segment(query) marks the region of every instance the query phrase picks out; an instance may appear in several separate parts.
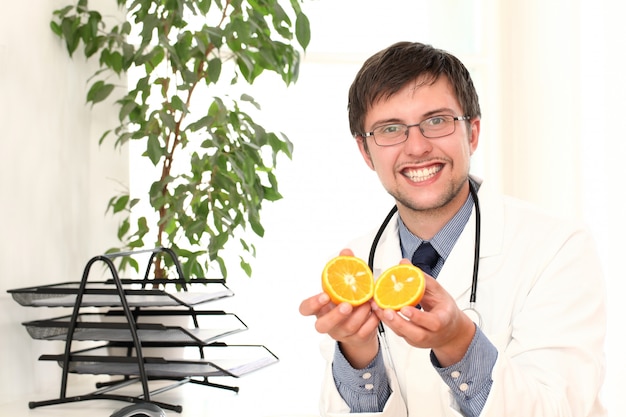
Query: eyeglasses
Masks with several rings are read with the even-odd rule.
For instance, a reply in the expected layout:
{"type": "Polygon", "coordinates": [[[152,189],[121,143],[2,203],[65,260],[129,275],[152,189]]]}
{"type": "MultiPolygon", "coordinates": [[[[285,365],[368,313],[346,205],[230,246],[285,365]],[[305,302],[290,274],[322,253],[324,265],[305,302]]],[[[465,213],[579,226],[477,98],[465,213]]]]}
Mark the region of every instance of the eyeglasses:
{"type": "Polygon", "coordinates": [[[424,120],[416,124],[409,125],[397,123],[384,125],[376,127],[373,131],[363,134],[362,137],[373,137],[375,142],[378,146],[393,146],[405,142],[408,138],[409,128],[414,127],[418,127],[425,138],[438,138],[450,135],[455,132],[456,125],[456,121],[470,120],[471,116],[462,116],[458,117],[447,115],[439,115],[424,120]]]}

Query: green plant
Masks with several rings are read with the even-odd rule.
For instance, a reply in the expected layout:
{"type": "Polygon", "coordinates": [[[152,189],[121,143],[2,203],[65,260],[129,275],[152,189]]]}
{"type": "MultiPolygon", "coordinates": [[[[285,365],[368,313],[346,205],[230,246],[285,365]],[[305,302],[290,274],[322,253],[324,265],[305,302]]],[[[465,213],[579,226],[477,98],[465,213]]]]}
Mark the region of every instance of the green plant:
{"type": "MultiPolygon", "coordinates": [[[[244,232],[250,229],[261,238],[264,234],[260,213],[262,202],[280,200],[275,172],[278,155],[282,154],[291,159],[292,144],[286,135],[268,131],[254,121],[247,109],[258,111],[260,107],[251,96],[244,94],[235,100],[225,93],[215,95],[219,85],[246,82],[249,86],[265,71],[275,72],[287,86],[297,80],[301,53],[294,44],[306,51],[310,38],[309,21],[300,6],[300,0],[289,0],[289,14],[277,0],[115,0],[128,18],[108,26],[110,19],[89,5],[87,0],[80,0],[75,4],[56,10],[51,25],[52,30],[63,39],[71,57],[82,43],[84,55],[89,59],[98,59],[99,68],[90,80],[86,101],[92,105],[119,94],[115,101],[119,108],[119,124],[102,134],[101,143],[110,135],[115,136],[115,147],[123,146],[130,141],[143,141],[146,156],[159,172],[144,196],[131,196],[127,189],[110,198],[107,211],[123,216],[117,232],[122,247],[109,249],[109,252],[147,247],[169,247],[180,257],[185,277],[204,277],[214,261],[223,275],[228,276],[222,253],[228,241],[238,237],[241,246],[240,267],[251,276],[250,258],[255,256],[256,249],[244,232]],[[154,222],[144,216],[134,219],[131,211],[142,198],[147,198],[156,215],[154,222]],[[137,81],[128,86],[119,80],[130,71],[137,76],[137,81]],[[197,99],[212,97],[207,105],[197,99]]],[[[155,261],[155,276],[166,277],[172,266],[165,257],[155,261]]],[[[137,267],[132,260],[126,259],[120,267],[137,267]]]]}

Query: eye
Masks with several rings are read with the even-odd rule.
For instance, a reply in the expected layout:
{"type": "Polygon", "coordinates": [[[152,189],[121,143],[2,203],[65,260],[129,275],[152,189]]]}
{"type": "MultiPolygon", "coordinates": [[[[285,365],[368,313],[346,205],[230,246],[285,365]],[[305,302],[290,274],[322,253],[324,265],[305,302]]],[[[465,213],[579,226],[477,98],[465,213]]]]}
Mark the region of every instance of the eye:
{"type": "Polygon", "coordinates": [[[448,120],[449,119],[445,116],[436,116],[426,120],[426,124],[430,126],[436,127],[445,124],[448,120]]]}
{"type": "Polygon", "coordinates": [[[403,133],[406,128],[404,125],[400,124],[392,124],[388,125],[385,125],[378,128],[374,131],[377,133],[385,135],[392,135],[400,133],[403,133]]]}

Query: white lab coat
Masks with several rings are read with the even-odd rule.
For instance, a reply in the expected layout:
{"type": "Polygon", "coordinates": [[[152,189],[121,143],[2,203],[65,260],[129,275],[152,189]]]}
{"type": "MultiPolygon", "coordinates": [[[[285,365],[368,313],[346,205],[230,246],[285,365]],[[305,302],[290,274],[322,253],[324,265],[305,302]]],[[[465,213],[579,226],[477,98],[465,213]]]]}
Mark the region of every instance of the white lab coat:
{"type": "MultiPolygon", "coordinates": [[[[482,330],[497,349],[498,355],[492,374],[493,384],[481,417],[601,417],[607,415],[598,397],[605,373],[604,342],[606,328],[605,289],[599,260],[592,239],[585,229],[549,216],[522,202],[492,193],[482,185],[479,194],[482,217],[480,264],[476,306],[483,319],[482,330]]],[[[382,413],[360,413],[360,417],[376,416],[409,417],[462,416],[448,387],[434,369],[429,358],[430,349],[413,348],[387,328],[390,349],[396,372],[385,356],[387,371],[393,391],[382,413]]],[[[438,280],[457,301],[460,308],[468,308],[472,275],[475,229],[474,212],[439,275],[438,280]]],[[[320,408],[323,416],[335,417],[349,413],[349,409],[337,391],[332,377],[331,366],[335,342],[327,337],[322,344],[322,352],[327,362],[322,391],[320,408]]],[[[401,257],[396,218],[393,218],[380,240],[374,263],[374,275],[378,276],[384,269],[398,263],[401,257]]],[[[360,258],[367,260],[374,233],[349,245],[360,258]]]]}

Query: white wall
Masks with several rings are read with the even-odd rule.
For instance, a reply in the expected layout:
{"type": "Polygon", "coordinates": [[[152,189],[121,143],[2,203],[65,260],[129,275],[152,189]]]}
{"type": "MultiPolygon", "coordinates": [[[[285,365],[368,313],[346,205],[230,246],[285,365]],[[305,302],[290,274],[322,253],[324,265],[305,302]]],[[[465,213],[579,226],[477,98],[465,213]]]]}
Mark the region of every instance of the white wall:
{"type": "Polygon", "coordinates": [[[626,230],[621,193],[623,182],[621,168],[626,149],[622,117],[626,87],[623,71],[626,60],[626,31],[620,18],[626,10],[624,3],[616,0],[593,1],[583,0],[578,2],[529,0],[522,2],[503,2],[500,6],[499,56],[497,63],[501,74],[501,111],[500,118],[501,176],[504,191],[537,203],[566,217],[579,217],[584,219],[595,235],[603,262],[603,272],[608,288],[609,330],[606,345],[608,364],[604,395],[612,415],[618,415],[626,406],[626,400],[622,394],[624,386],[621,376],[626,369],[624,352],[622,295],[625,288],[623,267],[620,261],[625,246],[623,241],[626,230]]]}
{"type": "Polygon", "coordinates": [[[502,121],[501,144],[503,151],[503,183],[505,191],[565,213],[580,215],[581,188],[576,186],[581,182],[580,162],[581,112],[580,65],[582,52],[580,46],[580,9],[575,6],[563,7],[562,2],[532,1],[506,3],[502,5],[499,62],[502,75],[501,94],[503,107],[500,116],[502,121]]]}
{"type": "Polygon", "coordinates": [[[623,295],[626,291],[626,283],[623,263],[626,229],[623,201],[624,179],[623,169],[626,152],[626,134],[623,123],[624,101],[626,94],[626,81],[623,74],[626,63],[626,30],[622,17],[626,12],[626,3],[615,0],[610,0],[600,7],[590,1],[583,3],[582,15],[583,29],[581,40],[583,55],[581,61],[581,90],[583,94],[581,118],[584,122],[581,131],[581,136],[582,206],[584,216],[595,232],[603,261],[608,284],[609,304],[609,333],[607,343],[607,352],[609,366],[606,387],[607,399],[612,415],[620,416],[626,408],[623,377],[626,370],[624,324],[626,317],[623,306],[623,295]]]}
{"type": "Polygon", "coordinates": [[[44,316],[67,314],[67,311],[47,311],[21,307],[11,299],[6,290],[50,283],[79,280],[85,263],[91,256],[101,253],[115,242],[115,223],[110,216],[103,216],[116,181],[128,182],[127,152],[113,151],[107,142],[99,149],[97,142],[102,131],[116,116],[107,107],[101,106],[92,111],[85,105],[86,78],[95,68],[85,65],[79,54],[74,60],[69,59],[60,41],[49,28],[52,11],[67,2],[56,0],[39,0],[24,2],[2,2],[4,11],[0,16],[0,119],[2,126],[0,137],[0,183],[2,231],[2,246],[0,252],[0,332],[0,403],[21,395],[59,384],[60,374],[58,366],[37,361],[39,354],[59,348],[52,342],[48,345],[30,340],[21,322],[44,316]]]}

